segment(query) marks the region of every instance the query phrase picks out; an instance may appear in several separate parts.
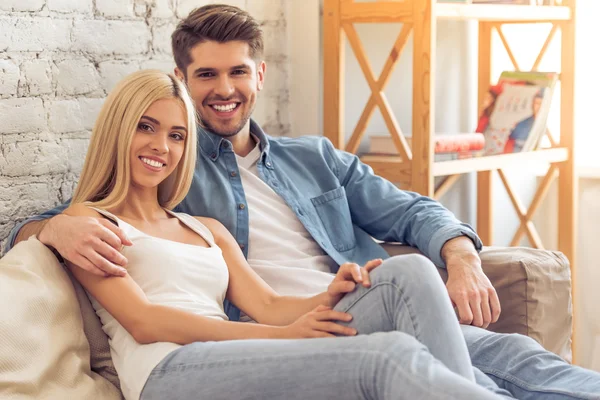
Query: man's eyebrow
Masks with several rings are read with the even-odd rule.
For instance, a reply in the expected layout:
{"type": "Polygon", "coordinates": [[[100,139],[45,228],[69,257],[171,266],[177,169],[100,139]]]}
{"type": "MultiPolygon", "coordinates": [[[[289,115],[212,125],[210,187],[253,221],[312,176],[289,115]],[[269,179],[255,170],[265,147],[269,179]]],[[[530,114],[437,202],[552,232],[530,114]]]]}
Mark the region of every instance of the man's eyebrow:
{"type": "Polygon", "coordinates": [[[205,72],[212,72],[217,71],[213,68],[207,67],[200,67],[195,70],[194,69],[194,74],[205,72]]]}
{"type": "Polygon", "coordinates": [[[250,65],[246,64],[239,64],[241,65],[237,65],[230,68],[231,70],[242,69],[251,69],[250,65]]]}

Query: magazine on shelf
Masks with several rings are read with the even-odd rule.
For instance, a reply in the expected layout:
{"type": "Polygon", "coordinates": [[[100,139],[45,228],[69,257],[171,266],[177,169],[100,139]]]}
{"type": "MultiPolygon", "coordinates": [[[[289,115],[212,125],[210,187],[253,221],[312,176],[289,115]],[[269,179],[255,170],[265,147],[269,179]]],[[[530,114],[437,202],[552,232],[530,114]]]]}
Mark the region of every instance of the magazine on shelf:
{"type": "Polygon", "coordinates": [[[501,75],[497,85],[491,86],[484,101],[483,109],[478,121],[477,132],[483,133],[485,140],[484,155],[490,155],[535,150],[538,146],[545,133],[548,114],[550,109],[554,88],[559,74],[552,72],[521,72],[505,71],[501,75]]]}

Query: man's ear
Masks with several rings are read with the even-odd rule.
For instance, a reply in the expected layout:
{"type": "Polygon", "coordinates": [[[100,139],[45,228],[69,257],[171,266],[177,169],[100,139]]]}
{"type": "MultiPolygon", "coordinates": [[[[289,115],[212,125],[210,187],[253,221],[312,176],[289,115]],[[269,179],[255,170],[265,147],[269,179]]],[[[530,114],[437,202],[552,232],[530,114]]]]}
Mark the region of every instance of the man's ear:
{"type": "Polygon", "coordinates": [[[185,83],[185,76],[182,72],[178,67],[175,67],[174,72],[175,76],[181,80],[181,81],[185,83]]]}
{"type": "Polygon", "coordinates": [[[258,91],[262,90],[264,86],[264,82],[266,69],[266,63],[262,60],[257,66],[257,87],[258,91]]]}

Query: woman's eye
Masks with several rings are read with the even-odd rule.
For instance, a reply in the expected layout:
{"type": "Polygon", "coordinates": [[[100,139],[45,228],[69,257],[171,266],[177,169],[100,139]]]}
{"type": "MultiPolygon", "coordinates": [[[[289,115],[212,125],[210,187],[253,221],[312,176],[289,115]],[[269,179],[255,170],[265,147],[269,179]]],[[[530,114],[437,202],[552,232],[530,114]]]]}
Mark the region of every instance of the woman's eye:
{"type": "Polygon", "coordinates": [[[140,123],[138,126],[138,129],[145,131],[152,131],[152,126],[151,126],[148,124],[144,123],[140,123]]]}
{"type": "Polygon", "coordinates": [[[184,136],[182,134],[178,133],[175,133],[171,134],[171,137],[178,141],[184,140],[184,136]]]}

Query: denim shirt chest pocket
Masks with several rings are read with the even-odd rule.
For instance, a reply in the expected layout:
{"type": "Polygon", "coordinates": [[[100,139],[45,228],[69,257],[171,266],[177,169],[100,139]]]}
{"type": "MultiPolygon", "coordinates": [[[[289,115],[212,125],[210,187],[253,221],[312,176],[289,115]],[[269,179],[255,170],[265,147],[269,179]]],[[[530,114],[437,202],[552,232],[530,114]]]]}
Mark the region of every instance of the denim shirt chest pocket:
{"type": "Polygon", "coordinates": [[[333,246],[337,251],[342,252],[350,250],[356,247],[356,241],[349,206],[344,187],[338,187],[336,189],[326,192],[319,196],[310,199],[326,231],[333,246]]]}

